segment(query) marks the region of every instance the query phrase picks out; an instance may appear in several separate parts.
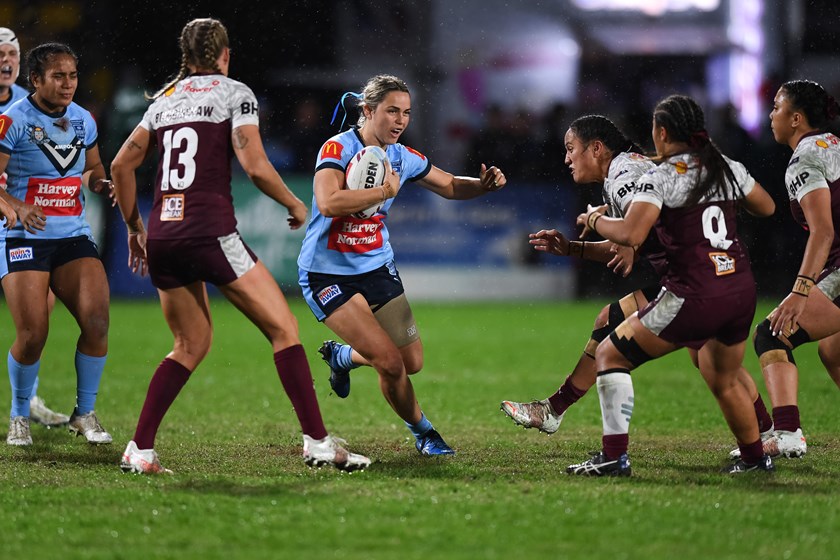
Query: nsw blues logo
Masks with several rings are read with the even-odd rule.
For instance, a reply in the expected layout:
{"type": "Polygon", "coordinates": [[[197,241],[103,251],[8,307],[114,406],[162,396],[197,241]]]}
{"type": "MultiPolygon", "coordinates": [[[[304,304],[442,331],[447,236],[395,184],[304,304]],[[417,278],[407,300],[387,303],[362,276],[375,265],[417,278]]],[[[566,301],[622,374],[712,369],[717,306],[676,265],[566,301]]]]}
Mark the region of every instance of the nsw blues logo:
{"type": "MultiPolygon", "coordinates": [[[[58,144],[50,138],[46,130],[42,127],[35,125],[27,126],[30,142],[36,145],[60,174],[64,176],[78,161],[85,148],[84,144],[75,134],[69,144],[58,144]]],[[[78,128],[73,124],[74,131],[78,132],[78,128]]]]}

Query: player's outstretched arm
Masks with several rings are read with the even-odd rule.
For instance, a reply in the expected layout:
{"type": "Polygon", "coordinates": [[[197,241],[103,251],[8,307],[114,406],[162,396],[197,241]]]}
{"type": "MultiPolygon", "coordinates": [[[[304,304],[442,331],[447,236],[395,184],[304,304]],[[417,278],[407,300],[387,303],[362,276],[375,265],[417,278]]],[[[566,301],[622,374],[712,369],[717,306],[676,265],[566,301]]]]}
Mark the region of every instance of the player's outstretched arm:
{"type": "Polygon", "coordinates": [[[447,199],[462,200],[470,199],[503,188],[506,184],[506,178],[501,170],[495,166],[489,167],[482,163],[478,177],[455,176],[434,166],[424,178],[418,181],[419,185],[447,199]]]}
{"type": "Polygon", "coordinates": [[[579,215],[576,223],[584,227],[584,233],[593,232],[617,244],[633,247],[640,246],[645,240],[660,214],[660,209],[654,204],[636,201],[631,204],[625,218],[613,218],[603,215],[597,207],[588,206],[587,212],[579,215]]]}

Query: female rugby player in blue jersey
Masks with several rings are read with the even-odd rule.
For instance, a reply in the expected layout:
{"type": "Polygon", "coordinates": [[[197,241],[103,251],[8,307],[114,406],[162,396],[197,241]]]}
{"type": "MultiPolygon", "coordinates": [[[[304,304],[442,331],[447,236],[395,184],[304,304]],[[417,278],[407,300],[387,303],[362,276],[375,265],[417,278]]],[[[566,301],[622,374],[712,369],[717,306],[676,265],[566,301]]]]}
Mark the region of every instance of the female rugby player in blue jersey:
{"type": "MultiPolygon", "coordinates": [[[[28,91],[16,83],[20,70],[21,55],[19,39],[12,29],[0,26],[0,113],[6,112],[14,103],[27,97],[28,91]]],[[[38,379],[36,379],[30,399],[30,420],[48,427],[54,427],[66,425],[69,420],[69,416],[54,411],[49,408],[41,397],[37,395],[38,379]]],[[[7,274],[5,259],[0,262],[0,279],[7,274]]],[[[54,294],[50,291],[48,296],[49,310],[53,308],[55,300],[54,294]]],[[[6,174],[0,174],[0,188],[6,189],[6,174]]],[[[4,236],[0,236],[0,254],[5,253],[5,241],[4,236]]]]}
{"type": "Polygon", "coordinates": [[[415,437],[417,450],[424,456],[454,454],[422,412],[408,376],[421,370],[423,363],[423,346],[395,264],[386,221],[393,199],[402,185],[409,180],[447,199],[470,199],[502,188],[507,181],[500,169],[482,165],[478,178],[455,176],[432,165],[423,154],[398,142],[410,121],[411,99],[407,84],[397,76],[379,75],[370,79],[358,97],[361,113],[358,126],[333,137],[323,145],[316,164],[312,213],[298,262],[300,270],[299,280],[305,298],[315,316],[345,341],[346,346],[327,340],[320,350],[332,371],[330,382],[338,397],[346,397],[349,392],[349,370],[362,365],[370,365],[377,371],[382,395],[415,437]],[[393,171],[381,187],[359,190],[343,189],[346,167],[351,158],[365,146],[378,146],[386,151],[393,171]],[[370,218],[360,219],[351,215],[382,202],[382,208],[370,218]],[[352,228],[363,223],[365,228],[352,228]]]}
{"type": "Polygon", "coordinates": [[[18,212],[19,224],[7,232],[5,257],[8,270],[2,284],[17,334],[7,358],[12,392],[11,421],[6,443],[20,446],[32,444],[29,424],[31,391],[38,373],[41,353],[47,338],[49,319],[48,295],[50,286],[81,327],[75,357],[77,380],[76,405],[69,421],[70,430],[95,444],[110,443],[112,438],[99,422],[94,407],[106,359],[109,321],[109,290],[105,272],[85,216],[85,199],[82,189],[82,174],[89,173],[89,184],[94,192],[108,192],[110,187],[98,152],[96,124],[89,112],[72,102],[78,83],[77,57],[67,45],[49,42],[33,49],[26,55],[30,83],[35,92],[3,114],[0,136],[0,172],[8,173],[8,189],[0,194],[18,212]]]}

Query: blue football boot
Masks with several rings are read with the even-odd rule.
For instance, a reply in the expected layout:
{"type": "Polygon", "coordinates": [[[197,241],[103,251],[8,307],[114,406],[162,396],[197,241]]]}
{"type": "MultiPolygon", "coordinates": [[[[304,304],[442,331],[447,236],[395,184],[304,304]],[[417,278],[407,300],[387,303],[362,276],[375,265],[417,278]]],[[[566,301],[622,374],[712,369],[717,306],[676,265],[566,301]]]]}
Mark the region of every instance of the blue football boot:
{"type": "Polygon", "coordinates": [[[415,445],[419,453],[424,456],[449,455],[454,455],[455,451],[450,447],[446,443],[441,436],[436,430],[432,429],[416,440],[415,445]]]}
{"type": "Polygon", "coordinates": [[[350,389],[350,369],[344,368],[337,364],[338,349],[342,345],[332,340],[328,340],[323,342],[318,351],[321,355],[323,360],[329,365],[331,372],[329,380],[330,385],[335,394],[341,398],[345,398],[349,395],[350,389]]]}

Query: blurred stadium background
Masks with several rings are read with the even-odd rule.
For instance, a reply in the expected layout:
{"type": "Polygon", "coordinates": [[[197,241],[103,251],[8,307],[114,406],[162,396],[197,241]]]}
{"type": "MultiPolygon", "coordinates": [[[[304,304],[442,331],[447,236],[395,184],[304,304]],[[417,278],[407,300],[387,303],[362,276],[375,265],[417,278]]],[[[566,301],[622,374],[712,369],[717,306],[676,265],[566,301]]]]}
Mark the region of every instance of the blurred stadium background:
{"type": "MultiPolygon", "coordinates": [[[[816,79],[832,93],[840,92],[840,43],[834,33],[840,19],[840,4],[834,0],[467,0],[389,0],[205,2],[134,2],[99,0],[0,0],[0,24],[17,31],[23,51],[46,41],[68,42],[80,56],[80,85],[76,101],[93,112],[100,126],[100,146],[107,165],[146,108],[143,92],[157,90],[178,68],[177,38],[183,24],[193,17],[214,16],[228,25],[233,49],[231,76],[248,84],[261,101],[263,135],[271,160],[301,198],[311,201],[311,173],[318,147],[338,129],[328,124],[335,104],[343,91],[356,90],[374,73],[392,73],[405,78],[412,90],[414,118],[403,142],[425,153],[437,166],[457,174],[476,174],[481,161],[500,166],[510,179],[508,189],[471,202],[448,202],[418,189],[403,189],[389,219],[400,268],[413,299],[443,300],[602,297],[635,287],[597,266],[538,255],[527,245],[527,232],[552,226],[575,235],[574,218],[587,202],[600,199],[598,188],[574,186],[563,164],[563,135],[569,122],[580,114],[602,113],[613,119],[649,150],[650,111],[658,99],[673,92],[692,95],[705,107],[710,133],[726,154],[742,161],[777,200],[780,209],[771,220],[746,219],[743,231],[751,248],[761,294],[770,297],[786,290],[797,269],[805,235],[790,219],[783,181],[789,150],[772,142],[767,117],[774,93],[783,80],[798,78],[816,79]]],[[[303,232],[288,232],[283,209],[265,199],[240,173],[234,183],[240,232],[292,295],[297,294],[295,261],[303,232]]],[[[115,297],[145,297],[154,293],[147,279],[134,278],[126,269],[125,233],[117,212],[88,197],[98,208],[92,213],[115,297]]],[[[142,183],[147,207],[151,192],[151,169],[146,169],[142,183]]]]}

